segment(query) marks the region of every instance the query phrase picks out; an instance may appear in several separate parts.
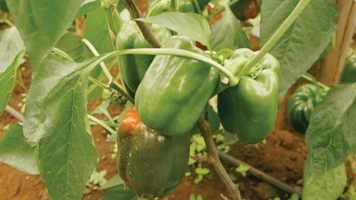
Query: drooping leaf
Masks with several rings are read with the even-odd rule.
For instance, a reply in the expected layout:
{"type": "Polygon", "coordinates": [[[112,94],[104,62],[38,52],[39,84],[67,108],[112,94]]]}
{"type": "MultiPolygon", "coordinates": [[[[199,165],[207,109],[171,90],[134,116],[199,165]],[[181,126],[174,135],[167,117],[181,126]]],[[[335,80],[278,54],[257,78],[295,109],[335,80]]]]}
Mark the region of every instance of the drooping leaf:
{"type": "Polygon", "coordinates": [[[104,184],[100,189],[105,189],[120,185],[122,185],[124,183],[122,179],[120,178],[119,174],[117,174],[115,175],[104,184]]]}
{"type": "Polygon", "coordinates": [[[338,199],[343,192],[346,185],[347,180],[345,164],[343,163],[334,169],[323,174],[319,176],[314,179],[308,184],[306,182],[308,176],[309,178],[309,170],[305,165],[304,169],[304,177],[302,200],[333,200],[338,199]]]}
{"type": "Polygon", "coordinates": [[[36,143],[31,142],[27,142],[27,140],[24,136],[22,131],[23,127],[22,124],[16,123],[10,128],[2,139],[0,145],[0,161],[1,161],[19,170],[29,174],[38,174],[40,173],[37,167],[34,151],[35,153],[36,143]]]}
{"type": "MultiPolygon", "coordinates": [[[[318,58],[330,41],[332,36],[336,28],[338,10],[333,0],[313,0],[305,8],[297,19],[275,45],[271,52],[268,52],[279,60],[281,68],[281,74],[279,90],[279,102],[285,97],[285,91],[305,72],[307,71],[318,58]]],[[[278,29],[280,25],[292,11],[299,1],[300,0],[263,0],[261,7],[261,35],[260,46],[262,47],[274,33],[278,29]]]]}
{"type": "Polygon", "coordinates": [[[5,71],[9,65],[10,65],[18,53],[25,47],[21,37],[18,31],[14,25],[13,27],[0,31],[0,73],[5,71]]]}
{"type": "Polygon", "coordinates": [[[31,61],[32,76],[34,77],[38,70],[39,64],[44,57],[51,51],[56,43],[71,24],[76,14],[84,0],[64,0],[60,1],[46,0],[28,0],[24,1],[18,0],[5,0],[10,11],[12,19],[18,29],[28,51],[31,61]]]}
{"type": "Polygon", "coordinates": [[[122,184],[109,188],[106,189],[103,198],[103,200],[111,200],[115,199],[122,200],[136,200],[137,198],[137,197],[136,193],[129,189],[128,188],[124,189],[124,184],[122,184]]]}
{"type": "Polygon", "coordinates": [[[22,57],[26,50],[25,49],[21,51],[20,51],[14,59],[11,64],[4,73],[0,73],[0,117],[4,111],[12,93],[15,84],[17,72],[17,67],[21,57],[22,57]]]}
{"type": "Polygon", "coordinates": [[[337,84],[332,87],[322,102],[316,107],[311,116],[311,120],[306,133],[306,142],[308,149],[308,157],[306,165],[310,173],[310,177],[308,181],[321,175],[323,175],[328,171],[333,170],[344,162],[348,155],[356,150],[356,83],[351,84],[337,84]]]}
{"type": "Polygon", "coordinates": [[[230,9],[225,9],[222,18],[216,22],[211,26],[211,33],[210,42],[211,48],[215,51],[219,51],[219,50],[228,48],[234,50],[240,48],[251,48],[249,41],[245,32],[242,27],[240,21],[235,17],[230,9]]]}
{"type": "Polygon", "coordinates": [[[53,199],[80,199],[84,191],[86,185],[91,175],[96,168],[99,159],[97,151],[94,145],[88,120],[86,107],[87,103],[86,93],[87,85],[87,77],[91,70],[99,63],[98,59],[103,57],[93,58],[78,64],[73,61],[51,53],[42,62],[37,76],[33,79],[32,84],[27,97],[24,119],[24,135],[31,141],[39,143],[39,160],[41,168],[43,172],[43,179],[50,194],[53,199]]]}
{"type": "Polygon", "coordinates": [[[78,12],[75,17],[76,18],[86,14],[95,9],[101,6],[100,2],[102,1],[98,0],[85,0],[82,4],[78,12]]]}
{"type": "Polygon", "coordinates": [[[168,12],[167,12],[161,14],[157,16],[153,16],[148,18],[141,18],[136,20],[148,23],[152,23],[160,25],[187,36],[194,40],[199,42],[206,46],[209,44],[209,40],[211,32],[210,31],[209,25],[205,18],[200,15],[193,13],[168,12]]]}
{"type": "MultiPolygon", "coordinates": [[[[90,41],[97,51],[101,54],[113,51],[114,49],[108,29],[105,14],[102,8],[98,7],[86,15],[85,25],[84,32],[84,38],[85,38],[90,41]]],[[[107,63],[109,62],[108,60],[107,63]]]]}

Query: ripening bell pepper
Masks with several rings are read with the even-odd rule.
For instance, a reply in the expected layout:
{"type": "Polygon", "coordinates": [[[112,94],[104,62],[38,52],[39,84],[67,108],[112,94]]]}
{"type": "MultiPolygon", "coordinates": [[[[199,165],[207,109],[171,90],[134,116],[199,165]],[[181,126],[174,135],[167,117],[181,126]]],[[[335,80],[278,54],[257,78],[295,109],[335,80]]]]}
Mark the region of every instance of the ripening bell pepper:
{"type": "MultiPolygon", "coordinates": [[[[131,92],[135,92],[145,73],[155,56],[153,55],[136,55],[129,54],[118,56],[118,63],[121,76],[124,82],[131,92]]],[[[136,48],[151,48],[150,44],[145,40],[142,34],[135,21],[126,21],[121,27],[117,35],[116,44],[116,49],[119,50],[129,49],[136,48]]],[[[151,28],[153,33],[160,42],[164,41],[171,36],[171,31],[161,26],[153,24],[151,28]]]]}
{"type": "Polygon", "coordinates": [[[356,51],[349,56],[344,65],[344,67],[342,73],[341,73],[339,82],[344,83],[352,83],[356,82],[356,51]]]}
{"type": "MultiPolygon", "coordinates": [[[[206,105],[214,90],[218,86],[220,76],[217,70],[206,63],[191,59],[182,57],[167,55],[157,55],[151,64],[137,90],[135,97],[135,105],[142,121],[149,127],[157,131],[158,134],[169,136],[176,136],[181,135],[189,131],[194,125],[198,119],[206,105]]],[[[162,48],[169,48],[182,49],[186,50],[209,57],[204,51],[196,47],[191,39],[185,36],[173,36],[162,43],[162,48]]]]}
{"type": "Polygon", "coordinates": [[[233,13],[239,20],[243,21],[247,20],[251,18],[255,18],[258,14],[260,11],[260,0],[240,0],[234,4],[230,6],[230,8],[233,13]]]}
{"type": "Polygon", "coordinates": [[[135,108],[129,109],[119,123],[117,138],[118,146],[118,171],[126,186],[135,192],[139,197],[144,198],[152,199],[156,197],[164,197],[170,194],[180,183],[188,167],[190,143],[190,135],[187,133],[177,137],[162,136],[157,134],[151,129],[150,129],[141,121],[135,108]]]}
{"type": "Polygon", "coordinates": [[[322,101],[326,94],[326,92],[317,92],[315,85],[311,84],[304,84],[298,88],[294,94],[292,95],[288,101],[287,108],[287,117],[290,123],[295,130],[301,133],[305,133],[309,124],[311,115],[317,105],[322,101]]]}
{"type": "MultiPolygon", "coordinates": [[[[240,141],[246,144],[255,144],[264,140],[268,135],[272,129],[276,120],[278,105],[277,96],[278,98],[278,91],[280,71],[280,66],[278,60],[271,55],[267,53],[249,73],[240,79],[238,85],[230,87],[218,94],[218,113],[222,124],[226,131],[237,134],[240,141]]],[[[250,59],[257,53],[247,49],[238,49],[232,54],[231,58],[243,57],[250,59]]]]}

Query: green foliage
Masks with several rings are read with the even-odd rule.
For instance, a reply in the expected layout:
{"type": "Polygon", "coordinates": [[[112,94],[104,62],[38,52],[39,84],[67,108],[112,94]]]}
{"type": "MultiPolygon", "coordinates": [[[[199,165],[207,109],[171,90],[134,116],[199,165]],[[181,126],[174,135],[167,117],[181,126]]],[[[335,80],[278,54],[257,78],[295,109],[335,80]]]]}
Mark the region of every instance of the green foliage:
{"type": "Polygon", "coordinates": [[[242,164],[240,164],[236,169],[235,167],[235,171],[240,173],[245,177],[246,176],[246,172],[251,168],[248,166],[246,166],[242,164]]]}
{"type": "Polygon", "coordinates": [[[2,73],[0,73],[0,115],[3,113],[8,102],[12,93],[13,89],[15,85],[16,78],[17,72],[17,67],[20,60],[20,59],[25,52],[25,50],[22,50],[22,51],[18,53],[9,67],[2,73]]]}
{"type": "Polygon", "coordinates": [[[99,7],[100,7],[101,3],[100,2],[102,1],[98,0],[85,0],[81,5],[81,6],[78,12],[75,17],[76,18],[86,14],[95,9],[99,7]]]}
{"type": "Polygon", "coordinates": [[[89,179],[91,174],[97,167],[99,157],[92,138],[88,120],[86,116],[86,105],[87,101],[86,97],[87,77],[90,72],[98,63],[91,60],[79,64],[55,54],[49,54],[43,62],[37,75],[33,80],[26,102],[27,103],[24,116],[26,120],[24,122],[24,134],[31,141],[39,143],[39,157],[41,168],[43,171],[43,179],[52,198],[80,198],[89,179]]]}
{"type": "Polygon", "coordinates": [[[17,54],[25,47],[21,37],[16,27],[14,25],[13,27],[0,31],[0,72],[4,72],[7,68],[13,61],[17,54]]]}
{"type": "Polygon", "coordinates": [[[204,45],[209,45],[209,40],[211,33],[208,23],[205,18],[200,15],[193,13],[166,12],[168,13],[163,13],[157,16],[146,18],[137,19],[138,21],[142,21],[148,23],[153,23],[161,25],[166,27],[172,30],[187,36],[194,40],[199,42],[204,45]]]}
{"type": "Polygon", "coordinates": [[[323,174],[319,176],[314,179],[309,183],[307,183],[307,178],[309,175],[309,170],[306,166],[304,169],[303,197],[302,195],[303,200],[333,200],[338,198],[343,192],[346,185],[347,178],[345,164],[343,163],[334,169],[323,174]]]}
{"type": "Polygon", "coordinates": [[[19,170],[29,174],[38,174],[40,173],[37,167],[36,160],[34,154],[36,146],[36,143],[32,142],[27,142],[27,139],[24,137],[22,129],[23,128],[22,124],[16,123],[11,128],[2,139],[0,145],[0,161],[1,161],[19,170]]]}
{"type": "Polygon", "coordinates": [[[214,51],[218,51],[222,49],[228,48],[234,50],[234,49],[243,48],[251,48],[249,41],[245,32],[242,27],[241,23],[233,14],[230,9],[225,9],[225,11],[221,19],[220,19],[211,26],[211,33],[212,37],[210,37],[210,41],[211,47],[214,51]]]}
{"type": "Polygon", "coordinates": [[[303,178],[309,182],[313,179],[323,175],[329,171],[334,169],[343,163],[348,155],[356,150],[356,139],[354,130],[356,129],[356,105],[355,107],[356,99],[356,83],[351,84],[337,84],[330,88],[330,90],[321,103],[315,109],[312,114],[310,123],[306,133],[306,143],[308,147],[308,157],[305,168],[308,168],[310,175],[303,178]]]}
{"type": "Polygon", "coordinates": [[[190,198],[188,199],[191,200],[203,200],[202,196],[201,195],[197,195],[197,196],[196,198],[194,194],[191,194],[190,198]]]}
{"type": "Polygon", "coordinates": [[[30,0],[26,1],[14,0],[5,0],[10,11],[12,20],[18,29],[26,47],[31,60],[32,68],[32,76],[36,75],[39,69],[39,65],[43,58],[47,56],[53,48],[56,43],[71,24],[83,0],[65,0],[61,1],[41,0],[30,0]]]}
{"type": "MultiPolygon", "coordinates": [[[[279,89],[279,102],[282,101],[288,88],[305,72],[307,71],[318,58],[328,44],[336,28],[337,18],[337,9],[334,1],[328,0],[312,0],[299,16],[294,24],[284,33],[270,53],[279,60],[281,67],[281,73],[279,89]]],[[[278,1],[274,0],[264,0],[261,6],[262,17],[260,31],[261,38],[260,45],[262,47],[274,33],[278,29],[281,24],[291,12],[299,1],[299,0],[278,1]]]]}

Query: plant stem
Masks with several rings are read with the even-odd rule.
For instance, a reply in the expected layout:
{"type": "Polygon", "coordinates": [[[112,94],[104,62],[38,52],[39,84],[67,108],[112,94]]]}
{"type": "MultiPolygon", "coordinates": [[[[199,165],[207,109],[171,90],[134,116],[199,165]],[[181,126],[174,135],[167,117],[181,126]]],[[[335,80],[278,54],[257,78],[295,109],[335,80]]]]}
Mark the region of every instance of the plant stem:
{"type": "Polygon", "coordinates": [[[21,69],[18,69],[18,75],[19,81],[16,80],[17,83],[24,89],[26,93],[28,93],[28,89],[26,87],[23,81],[22,76],[21,69]]]}
{"type": "Polygon", "coordinates": [[[300,0],[296,7],[294,9],[288,17],[278,29],[267,42],[262,48],[242,69],[246,68],[246,71],[250,71],[254,65],[255,65],[273,48],[278,41],[299,16],[300,14],[309,3],[312,0],[300,0]]]}
{"type": "Polygon", "coordinates": [[[208,155],[208,159],[209,163],[211,163],[225,186],[228,190],[233,200],[242,200],[240,192],[235,184],[234,184],[224,168],[218,156],[217,150],[213,139],[209,123],[204,120],[202,116],[200,116],[197,122],[197,124],[201,132],[206,144],[208,155]]]}
{"type": "MultiPolygon", "coordinates": [[[[329,91],[328,90],[331,88],[319,82],[317,82],[318,85],[323,88],[323,90],[329,91]]],[[[302,77],[303,78],[309,81],[314,83],[313,79],[307,75],[305,74],[303,74],[302,77]]]]}
{"type": "Polygon", "coordinates": [[[112,134],[116,135],[116,131],[114,130],[103,122],[95,117],[91,115],[87,114],[88,118],[95,122],[107,130],[112,134]]]}
{"type": "Polygon", "coordinates": [[[55,47],[53,48],[53,52],[54,52],[58,54],[63,57],[73,61],[73,60],[68,54],[61,50],[55,47]]]}
{"type": "Polygon", "coordinates": [[[88,80],[92,81],[93,83],[100,87],[104,89],[109,90],[112,88],[107,85],[92,77],[93,76],[88,76],[88,80]]]}
{"type": "MultiPolygon", "coordinates": [[[[146,23],[138,21],[135,20],[143,35],[147,42],[154,48],[160,48],[161,46],[160,42],[158,40],[154,35],[152,31],[146,23]]],[[[126,8],[127,8],[131,15],[134,19],[141,18],[142,18],[142,15],[135,4],[132,0],[123,0],[123,2],[126,8]]]]}
{"type": "MultiPolygon", "coordinates": [[[[214,18],[214,16],[222,12],[227,8],[225,7],[223,7],[221,8],[215,12],[211,13],[207,18],[208,21],[209,19],[209,21],[214,18]]],[[[232,1],[227,5],[230,7],[240,1],[241,0],[234,0],[236,1],[232,1]]]]}
{"type": "Polygon", "coordinates": [[[127,100],[133,104],[134,106],[135,104],[135,102],[133,98],[127,93],[125,91],[123,87],[115,82],[116,81],[110,81],[109,84],[110,87],[118,92],[126,98],[127,98],[127,100]]]}
{"type": "Polygon", "coordinates": [[[173,12],[178,12],[178,7],[177,0],[171,0],[170,6],[170,10],[173,12]]]}
{"type": "MultiPolygon", "coordinates": [[[[93,45],[86,39],[82,39],[82,42],[84,42],[92,52],[94,55],[95,56],[99,56],[99,54],[93,45]]],[[[115,80],[108,70],[104,62],[100,62],[100,65],[103,71],[108,78],[110,80],[114,79],[115,80]]]]}
{"type": "Polygon", "coordinates": [[[191,1],[193,4],[195,8],[195,10],[200,16],[202,14],[197,0],[191,0],[191,1]]]}
{"type": "Polygon", "coordinates": [[[23,118],[24,119],[23,115],[14,108],[9,105],[6,105],[5,110],[6,111],[11,115],[17,119],[21,122],[23,122],[23,118]]]}
{"type": "Polygon", "coordinates": [[[146,17],[148,17],[155,16],[161,12],[161,11],[166,10],[168,9],[170,4],[168,0],[162,0],[156,4],[150,9],[146,15],[146,17]]]}

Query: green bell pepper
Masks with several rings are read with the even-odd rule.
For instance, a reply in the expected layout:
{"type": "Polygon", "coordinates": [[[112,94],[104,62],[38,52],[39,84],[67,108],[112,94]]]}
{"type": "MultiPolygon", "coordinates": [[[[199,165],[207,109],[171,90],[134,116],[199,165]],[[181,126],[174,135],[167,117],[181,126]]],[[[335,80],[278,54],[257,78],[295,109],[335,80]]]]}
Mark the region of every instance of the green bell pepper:
{"type": "Polygon", "coordinates": [[[352,83],[356,82],[356,51],[349,56],[344,65],[342,73],[341,73],[339,82],[344,83],[352,83]]]}
{"type": "Polygon", "coordinates": [[[151,129],[150,129],[141,121],[134,106],[124,115],[119,124],[117,137],[118,147],[118,171],[120,176],[124,181],[126,186],[135,192],[139,197],[151,199],[158,197],[164,197],[170,194],[179,184],[184,176],[188,166],[190,145],[190,135],[187,133],[177,137],[162,136],[157,134],[151,129]]]}
{"type": "Polygon", "coordinates": [[[191,0],[178,0],[177,3],[178,7],[178,11],[181,12],[185,13],[190,12],[195,12],[195,8],[193,2],[192,4],[191,0]]]}
{"type": "MultiPolygon", "coordinates": [[[[135,98],[135,105],[142,121],[149,127],[157,131],[158,134],[169,136],[176,136],[181,135],[189,131],[194,125],[198,119],[206,105],[214,90],[218,86],[220,76],[217,70],[206,63],[187,58],[168,55],[157,55],[151,64],[137,90],[135,98]]],[[[162,48],[171,48],[182,49],[210,57],[204,51],[196,47],[191,39],[185,36],[173,36],[162,43],[162,48]]]]}
{"type": "MultiPolygon", "coordinates": [[[[130,90],[131,92],[135,92],[143,77],[147,69],[151,63],[155,56],[153,55],[130,55],[122,55],[118,56],[118,63],[121,76],[125,84],[130,90]]],[[[149,44],[144,38],[142,34],[135,21],[126,21],[121,27],[117,35],[116,44],[116,49],[119,50],[129,49],[136,48],[152,48],[149,44]]],[[[153,33],[157,38],[161,42],[165,41],[167,38],[171,37],[171,31],[161,26],[153,24],[151,30],[152,28],[153,33]]]]}
{"type": "MultiPolygon", "coordinates": [[[[248,75],[242,77],[238,85],[230,87],[218,94],[218,113],[222,124],[226,131],[236,134],[241,142],[248,144],[255,144],[260,142],[266,138],[272,129],[276,120],[278,107],[278,91],[280,71],[280,66],[278,60],[268,53],[260,60],[256,66],[252,69],[248,75]]],[[[232,54],[231,58],[243,57],[250,59],[257,53],[247,49],[238,49],[232,54]]]]}
{"type": "Polygon", "coordinates": [[[326,92],[322,92],[321,91],[319,95],[314,84],[304,84],[298,88],[294,94],[292,95],[288,101],[287,108],[287,117],[290,123],[295,130],[301,133],[305,133],[307,129],[308,125],[310,121],[310,117],[316,106],[322,101],[326,94],[326,92]]]}

